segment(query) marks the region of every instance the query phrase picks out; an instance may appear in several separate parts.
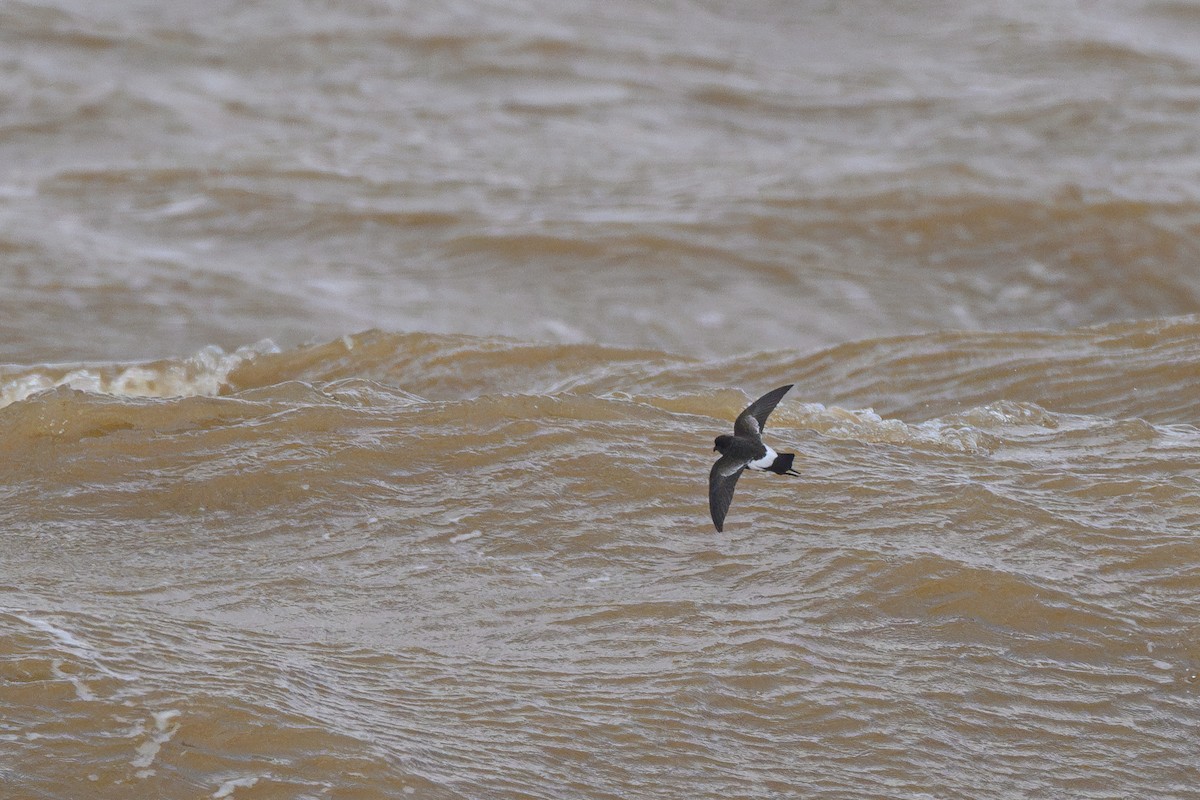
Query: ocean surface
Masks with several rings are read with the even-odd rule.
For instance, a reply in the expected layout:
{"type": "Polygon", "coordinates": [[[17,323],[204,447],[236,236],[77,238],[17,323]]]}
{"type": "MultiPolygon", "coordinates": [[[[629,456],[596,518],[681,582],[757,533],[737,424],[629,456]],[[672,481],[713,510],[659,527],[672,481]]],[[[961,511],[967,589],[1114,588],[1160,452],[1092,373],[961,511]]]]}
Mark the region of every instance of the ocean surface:
{"type": "Polygon", "coordinates": [[[348,799],[575,800],[774,798],[1200,798],[1200,1],[1072,0],[1057,3],[503,0],[464,2],[9,0],[0,3],[0,796],[5,800],[348,799]],[[745,474],[720,535],[707,517],[712,441],[754,397],[788,382],[796,385],[769,419],[767,443],[796,455],[800,477],[745,474]]]}

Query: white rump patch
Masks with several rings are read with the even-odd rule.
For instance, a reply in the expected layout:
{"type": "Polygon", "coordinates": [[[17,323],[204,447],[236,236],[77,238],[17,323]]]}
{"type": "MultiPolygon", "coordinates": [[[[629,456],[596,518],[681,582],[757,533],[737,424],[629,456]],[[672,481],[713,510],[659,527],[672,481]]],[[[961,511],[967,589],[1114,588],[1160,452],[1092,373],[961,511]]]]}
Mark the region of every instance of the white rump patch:
{"type": "Polygon", "coordinates": [[[764,444],[766,449],[766,453],[762,458],[755,460],[749,462],[748,466],[753,469],[764,470],[771,466],[777,457],[777,453],[770,447],[764,444]]]}

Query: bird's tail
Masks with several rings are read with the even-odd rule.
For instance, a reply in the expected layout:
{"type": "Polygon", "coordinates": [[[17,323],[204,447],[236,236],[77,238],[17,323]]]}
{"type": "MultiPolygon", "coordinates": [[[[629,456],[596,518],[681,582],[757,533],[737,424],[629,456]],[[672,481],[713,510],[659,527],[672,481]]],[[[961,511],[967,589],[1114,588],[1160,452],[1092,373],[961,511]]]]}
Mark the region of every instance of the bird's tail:
{"type": "Polygon", "coordinates": [[[791,467],[796,454],[784,453],[780,453],[766,470],[782,475],[801,475],[791,467]]]}

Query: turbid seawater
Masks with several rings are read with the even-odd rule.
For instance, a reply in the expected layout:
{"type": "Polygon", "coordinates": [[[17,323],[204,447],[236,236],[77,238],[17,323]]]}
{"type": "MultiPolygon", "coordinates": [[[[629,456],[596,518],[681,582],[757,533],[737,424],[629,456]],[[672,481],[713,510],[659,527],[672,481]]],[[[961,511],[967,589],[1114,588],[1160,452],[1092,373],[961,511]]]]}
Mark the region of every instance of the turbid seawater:
{"type": "Polygon", "coordinates": [[[1200,777],[1200,247],[1200,7],[1190,2],[961,4],[468,2],[28,2],[0,5],[0,774],[0,796],[17,799],[380,798],[1195,798],[1200,777]],[[713,440],[755,396],[795,383],[770,418],[768,444],[795,454],[799,476],[744,474],[721,534],[707,516],[713,440]]]}

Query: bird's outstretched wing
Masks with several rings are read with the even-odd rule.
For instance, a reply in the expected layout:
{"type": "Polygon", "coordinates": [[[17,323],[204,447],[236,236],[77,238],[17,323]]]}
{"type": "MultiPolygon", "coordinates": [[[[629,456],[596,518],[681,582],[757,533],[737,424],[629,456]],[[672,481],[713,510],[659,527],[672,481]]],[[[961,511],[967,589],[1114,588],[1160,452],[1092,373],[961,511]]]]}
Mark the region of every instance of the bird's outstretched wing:
{"type": "Polygon", "coordinates": [[[743,411],[737,418],[734,425],[734,431],[736,435],[760,436],[768,417],[785,394],[792,388],[793,384],[789,384],[778,388],[762,396],[743,411]]]}
{"type": "Polygon", "coordinates": [[[718,532],[722,531],[725,517],[731,502],[736,484],[747,463],[745,459],[734,456],[724,455],[713,464],[709,480],[709,501],[711,517],[718,532]]]}

